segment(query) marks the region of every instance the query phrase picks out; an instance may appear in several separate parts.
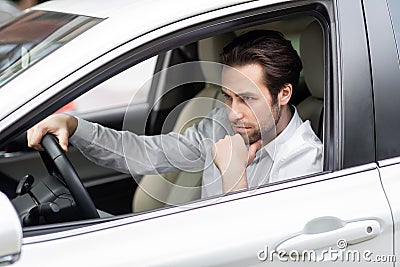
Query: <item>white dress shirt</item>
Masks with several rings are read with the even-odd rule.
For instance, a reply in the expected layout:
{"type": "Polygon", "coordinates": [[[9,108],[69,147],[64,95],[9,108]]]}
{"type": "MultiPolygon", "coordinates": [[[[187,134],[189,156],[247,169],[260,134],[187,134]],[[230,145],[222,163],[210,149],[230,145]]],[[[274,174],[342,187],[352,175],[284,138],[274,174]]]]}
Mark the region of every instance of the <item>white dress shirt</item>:
{"type": "MultiPolygon", "coordinates": [[[[220,172],[213,162],[211,154],[212,145],[227,134],[233,135],[233,131],[224,108],[219,108],[214,110],[200,122],[189,128],[182,134],[172,132],[167,134],[152,136],[140,136],[128,131],[117,131],[78,118],[78,127],[69,141],[82,152],[85,156],[99,165],[134,175],[155,174],[182,170],[187,171],[196,171],[203,170],[202,183],[202,197],[207,197],[222,194],[222,181],[220,172]]],[[[265,184],[323,171],[323,147],[321,142],[312,130],[309,121],[303,122],[299,116],[296,109],[287,127],[272,141],[257,152],[254,160],[246,169],[249,188],[253,188],[265,184]]]]}

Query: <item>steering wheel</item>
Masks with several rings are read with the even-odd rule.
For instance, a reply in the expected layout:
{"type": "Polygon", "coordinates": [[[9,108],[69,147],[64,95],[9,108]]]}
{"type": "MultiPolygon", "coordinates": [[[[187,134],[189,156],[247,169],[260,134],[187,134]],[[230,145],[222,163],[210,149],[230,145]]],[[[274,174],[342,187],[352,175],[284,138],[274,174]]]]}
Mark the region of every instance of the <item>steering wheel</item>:
{"type": "MultiPolygon", "coordinates": [[[[50,134],[46,134],[42,139],[41,143],[47,154],[59,173],[64,179],[65,183],[76,203],[76,205],[81,214],[82,219],[86,219],[99,218],[98,212],[93,202],[85,188],[82,183],[78,175],[68,158],[64,152],[61,148],[56,137],[50,134]]],[[[49,165],[45,163],[46,167],[48,168],[49,172],[54,171],[49,165]]],[[[43,158],[44,162],[46,160],[43,158]]]]}

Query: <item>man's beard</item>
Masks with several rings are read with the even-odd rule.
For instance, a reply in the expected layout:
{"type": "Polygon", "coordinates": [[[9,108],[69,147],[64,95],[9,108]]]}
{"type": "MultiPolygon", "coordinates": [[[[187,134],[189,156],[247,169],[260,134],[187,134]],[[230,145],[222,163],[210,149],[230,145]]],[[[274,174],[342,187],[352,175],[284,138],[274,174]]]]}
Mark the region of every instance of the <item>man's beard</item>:
{"type": "MultiPolygon", "coordinates": [[[[254,127],[254,128],[251,132],[247,133],[239,133],[242,137],[247,145],[250,145],[260,140],[260,138],[263,142],[263,144],[266,144],[276,137],[276,127],[281,117],[281,110],[279,105],[278,104],[274,104],[271,108],[272,116],[274,121],[272,124],[270,120],[264,125],[256,125],[259,127],[254,127]]],[[[239,125],[241,124],[239,120],[238,122],[233,123],[239,125]]]]}

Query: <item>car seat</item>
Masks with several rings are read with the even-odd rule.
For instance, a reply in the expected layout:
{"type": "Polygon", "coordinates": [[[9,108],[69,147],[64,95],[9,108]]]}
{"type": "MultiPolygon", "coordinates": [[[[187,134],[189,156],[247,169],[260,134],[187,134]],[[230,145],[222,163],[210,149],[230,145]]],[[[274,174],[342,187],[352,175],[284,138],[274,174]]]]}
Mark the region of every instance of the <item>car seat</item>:
{"type": "MultiPolygon", "coordinates": [[[[133,199],[132,208],[133,212],[140,212],[163,207],[167,205],[171,205],[183,203],[200,198],[201,194],[201,185],[202,171],[192,172],[178,171],[178,172],[156,175],[144,175],[140,180],[133,199]]],[[[223,99],[220,93],[220,86],[206,82],[206,86],[192,99],[188,101],[182,110],[175,124],[173,132],[183,132],[188,128],[205,117],[213,108],[223,106],[223,99]]],[[[234,39],[235,35],[232,33],[228,33],[198,41],[199,60],[204,61],[219,62],[221,53],[224,46],[234,39]]],[[[201,65],[204,76],[207,81],[216,81],[220,78],[215,76],[220,74],[211,68],[207,68],[207,65],[201,65]]]]}
{"type": "Polygon", "coordinates": [[[312,128],[319,138],[322,140],[324,101],[324,54],[324,46],[322,29],[318,22],[316,21],[310,23],[302,33],[300,37],[300,54],[303,64],[303,73],[305,82],[311,94],[297,105],[298,113],[303,120],[310,120],[312,128]]]}

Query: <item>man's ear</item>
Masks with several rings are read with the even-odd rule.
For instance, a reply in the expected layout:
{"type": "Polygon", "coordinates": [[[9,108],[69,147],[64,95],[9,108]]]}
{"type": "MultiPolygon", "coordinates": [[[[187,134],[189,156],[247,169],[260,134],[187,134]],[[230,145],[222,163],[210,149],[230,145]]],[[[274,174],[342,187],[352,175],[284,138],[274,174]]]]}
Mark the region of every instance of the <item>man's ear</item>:
{"type": "Polygon", "coordinates": [[[288,104],[290,100],[292,95],[292,91],[293,89],[291,84],[289,83],[287,84],[285,84],[281,89],[278,95],[278,101],[279,105],[283,106],[288,104]]]}

